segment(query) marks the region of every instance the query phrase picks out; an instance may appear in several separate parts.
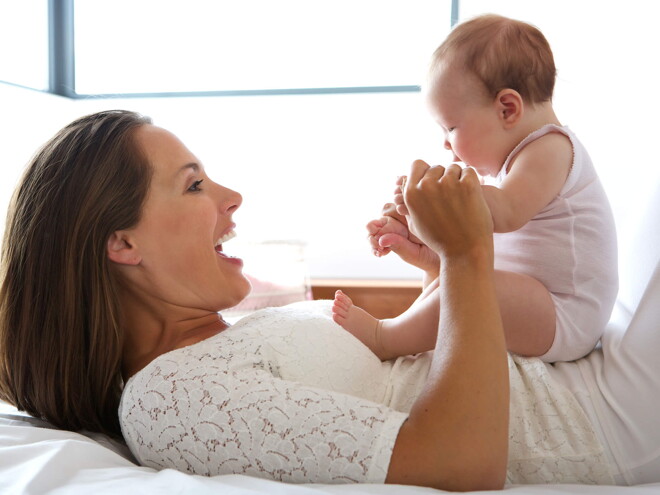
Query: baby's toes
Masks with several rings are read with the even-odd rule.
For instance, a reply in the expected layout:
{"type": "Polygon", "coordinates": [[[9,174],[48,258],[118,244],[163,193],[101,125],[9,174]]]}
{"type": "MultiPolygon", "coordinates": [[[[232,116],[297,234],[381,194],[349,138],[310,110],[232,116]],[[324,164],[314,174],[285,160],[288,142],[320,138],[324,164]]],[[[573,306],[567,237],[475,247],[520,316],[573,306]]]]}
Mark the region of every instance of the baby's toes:
{"type": "Polygon", "coordinates": [[[335,302],[342,306],[343,307],[347,310],[353,305],[351,298],[340,290],[335,291],[335,302]]]}
{"type": "Polygon", "coordinates": [[[332,309],[332,313],[342,318],[347,318],[349,310],[352,306],[352,302],[350,298],[345,294],[339,290],[335,294],[335,298],[333,302],[332,309]]]}

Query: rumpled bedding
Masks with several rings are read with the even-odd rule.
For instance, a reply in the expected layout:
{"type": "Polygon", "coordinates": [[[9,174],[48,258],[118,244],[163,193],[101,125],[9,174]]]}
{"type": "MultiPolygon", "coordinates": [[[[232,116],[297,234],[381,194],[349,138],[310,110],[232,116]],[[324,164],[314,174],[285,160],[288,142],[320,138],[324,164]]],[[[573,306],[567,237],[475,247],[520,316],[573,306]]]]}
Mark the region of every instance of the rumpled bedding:
{"type": "MultiPolygon", "coordinates": [[[[366,484],[326,485],[293,485],[239,475],[231,475],[211,477],[193,476],[169,469],[158,471],[136,465],[126,447],[101,435],[85,435],[52,428],[45,422],[23,415],[7,404],[0,403],[0,494],[40,494],[45,493],[74,495],[131,493],[150,494],[252,494],[333,494],[356,495],[378,494],[417,495],[443,492],[439,490],[407,486],[366,484]]],[[[633,487],[576,485],[529,485],[509,486],[503,491],[531,495],[570,494],[626,495],[660,493],[660,483],[633,487]]],[[[479,494],[499,493],[486,491],[479,494]]]]}

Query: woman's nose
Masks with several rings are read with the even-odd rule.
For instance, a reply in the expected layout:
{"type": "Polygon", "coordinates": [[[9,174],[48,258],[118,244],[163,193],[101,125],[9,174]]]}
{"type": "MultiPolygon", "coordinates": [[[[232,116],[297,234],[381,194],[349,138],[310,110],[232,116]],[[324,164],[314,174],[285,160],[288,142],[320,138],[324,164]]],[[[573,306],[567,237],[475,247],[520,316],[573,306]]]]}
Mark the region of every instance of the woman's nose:
{"type": "Polygon", "coordinates": [[[242,203],[242,195],[234,190],[221,186],[220,185],[221,193],[220,209],[224,213],[230,214],[234,212],[239,208],[242,203]]]}

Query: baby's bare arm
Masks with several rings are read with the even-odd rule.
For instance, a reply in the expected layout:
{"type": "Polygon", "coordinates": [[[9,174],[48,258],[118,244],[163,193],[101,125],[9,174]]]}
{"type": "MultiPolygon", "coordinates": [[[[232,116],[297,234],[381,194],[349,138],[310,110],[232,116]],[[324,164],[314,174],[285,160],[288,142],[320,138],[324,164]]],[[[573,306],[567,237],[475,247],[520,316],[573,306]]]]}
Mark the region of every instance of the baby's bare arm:
{"type": "Polygon", "coordinates": [[[521,228],[535,216],[559,194],[568,176],[573,160],[573,150],[569,138],[560,133],[551,133],[527,145],[516,157],[507,176],[499,187],[486,185],[482,186],[485,200],[490,209],[493,220],[495,232],[510,232],[521,228]]]}

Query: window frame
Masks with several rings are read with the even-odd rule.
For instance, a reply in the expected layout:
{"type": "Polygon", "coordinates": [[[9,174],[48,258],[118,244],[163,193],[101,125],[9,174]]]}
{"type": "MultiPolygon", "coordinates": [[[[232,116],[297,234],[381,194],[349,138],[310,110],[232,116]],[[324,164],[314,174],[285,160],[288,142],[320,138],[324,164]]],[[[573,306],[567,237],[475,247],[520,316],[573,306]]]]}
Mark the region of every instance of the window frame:
{"type": "MultiPolygon", "coordinates": [[[[83,94],[77,93],[75,87],[74,0],[48,0],[49,48],[49,83],[48,92],[57,95],[72,99],[101,98],[114,98],[189,97],[279,95],[339,94],[354,93],[381,93],[420,92],[420,85],[387,86],[367,86],[275,89],[241,90],[198,91],[96,94],[83,94]]],[[[451,0],[450,27],[454,27],[459,17],[459,0],[451,0]]]]}

